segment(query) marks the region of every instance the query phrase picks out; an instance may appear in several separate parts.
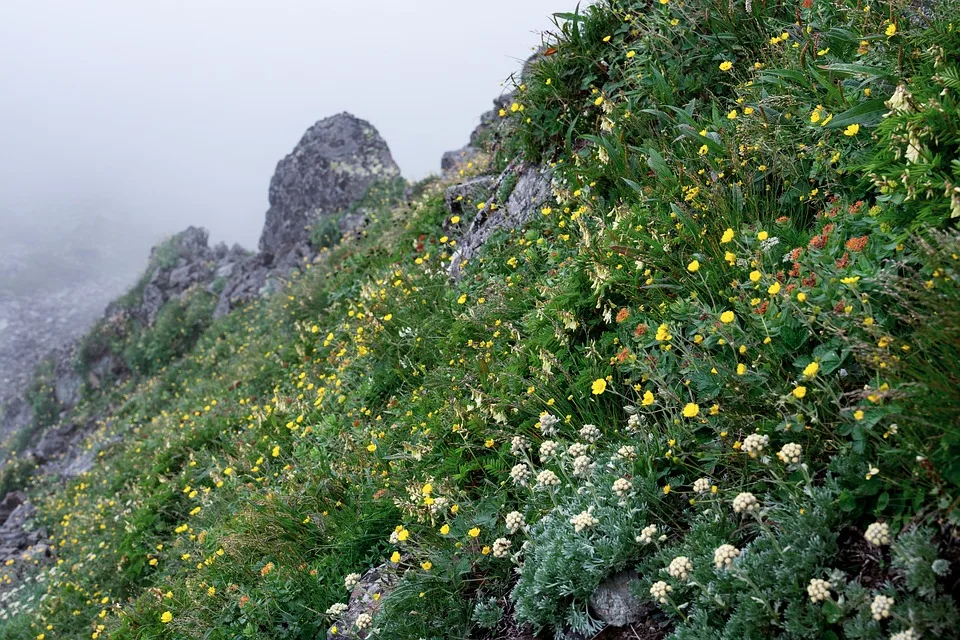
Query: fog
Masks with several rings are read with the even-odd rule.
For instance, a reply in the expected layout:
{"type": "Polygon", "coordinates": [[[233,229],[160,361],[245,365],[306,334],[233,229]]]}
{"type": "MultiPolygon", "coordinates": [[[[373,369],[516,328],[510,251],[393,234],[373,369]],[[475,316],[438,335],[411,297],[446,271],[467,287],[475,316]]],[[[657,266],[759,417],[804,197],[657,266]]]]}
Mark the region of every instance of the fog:
{"type": "Polygon", "coordinates": [[[122,248],[135,255],[160,237],[192,224],[208,227],[213,240],[255,247],[267,205],[267,187],[277,161],[292,149],[304,131],[316,120],[346,110],[373,123],[386,139],[406,178],[416,179],[438,170],[442,152],[460,147],[505,80],[540,41],[537,31],[550,27],[549,13],[566,9],[555,0],[486,0],[480,3],[451,0],[315,0],[33,0],[0,4],[0,253],[15,224],[20,241],[36,221],[39,233],[54,226],[67,233],[90,216],[124,228],[122,248]]]}

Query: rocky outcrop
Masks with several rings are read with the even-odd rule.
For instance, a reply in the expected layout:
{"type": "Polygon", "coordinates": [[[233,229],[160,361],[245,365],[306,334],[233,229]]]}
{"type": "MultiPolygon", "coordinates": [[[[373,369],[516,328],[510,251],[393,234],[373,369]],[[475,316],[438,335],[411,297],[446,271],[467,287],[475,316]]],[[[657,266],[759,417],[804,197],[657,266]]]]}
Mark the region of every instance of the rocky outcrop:
{"type": "MultiPolygon", "coordinates": [[[[489,193],[484,207],[474,217],[451,259],[449,271],[453,277],[459,277],[464,263],[472,258],[498,229],[521,227],[553,200],[550,171],[543,166],[514,161],[491,183],[483,182],[489,193]],[[513,187],[503,204],[494,208],[494,198],[506,195],[499,193],[512,183],[513,187]]],[[[447,199],[449,207],[457,199],[452,192],[447,199]]],[[[475,180],[453,188],[460,189],[476,184],[475,180]]]]}
{"type": "Polygon", "coordinates": [[[622,627],[633,624],[650,615],[652,608],[645,605],[643,601],[635,595],[633,591],[639,584],[639,577],[635,570],[627,570],[616,574],[606,579],[594,592],[590,598],[590,606],[597,618],[612,626],[622,627]]]}
{"type": "Polygon", "coordinates": [[[0,567],[16,576],[20,571],[20,565],[33,558],[50,558],[50,548],[46,542],[47,538],[46,531],[42,528],[34,528],[32,517],[36,510],[25,494],[18,490],[7,494],[0,504],[0,567]],[[13,559],[12,567],[6,563],[13,559]]]}
{"type": "Polygon", "coordinates": [[[369,628],[357,629],[357,620],[362,614],[373,618],[379,610],[381,604],[388,595],[395,589],[401,578],[396,565],[385,563],[383,565],[370,569],[363,574],[351,592],[347,610],[340,615],[332,627],[336,627],[337,632],[328,631],[327,640],[354,640],[368,637],[369,628]]]}
{"type": "MultiPolygon", "coordinates": [[[[219,318],[241,304],[276,291],[281,281],[316,257],[315,248],[310,245],[310,229],[319,219],[346,213],[364,197],[370,187],[377,182],[399,178],[400,172],[386,143],[371,124],[348,113],[341,113],[318,122],[309,128],[291,153],[279,162],[270,183],[268,209],[259,243],[260,253],[237,264],[223,290],[214,315],[219,318]]],[[[361,216],[344,215],[340,232],[353,232],[362,222],[361,216]]]]}
{"type": "Polygon", "coordinates": [[[509,109],[514,99],[514,93],[508,93],[493,100],[493,108],[480,116],[480,122],[470,135],[470,141],[462,148],[444,153],[441,159],[441,171],[446,172],[454,171],[465,166],[479,155],[484,146],[484,140],[495,132],[501,120],[499,113],[501,109],[509,109]]]}

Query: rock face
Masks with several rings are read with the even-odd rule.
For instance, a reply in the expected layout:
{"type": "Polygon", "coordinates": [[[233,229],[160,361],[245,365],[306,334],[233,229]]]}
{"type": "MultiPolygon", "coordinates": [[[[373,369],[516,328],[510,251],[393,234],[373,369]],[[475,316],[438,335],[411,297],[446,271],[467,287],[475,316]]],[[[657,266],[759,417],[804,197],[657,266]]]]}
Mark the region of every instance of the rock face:
{"type": "Polygon", "coordinates": [[[260,254],[251,257],[238,264],[227,281],[214,315],[221,317],[240,304],[278,290],[279,281],[314,258],[316,253],[309,243],[309,227],[321,218],[345,212],[360,201],[374,182],[398,178],[401,172],[392,157],[386,143],[371,124],[348,113],[341,113],[318,122],[308,129],[292,152],[279,162],[269,186],[269,207],[259,242],[260,254]]]}
{"type": "MultiPolygon", "coordinates": [[[[539,165],[532,165],[521,162],[513,162],[491,184],[488,180],[481,183],[475,180],[450,188],[455,190],[472,189],[479,187],[488,188],[487,204],[473,219],[451,260],[449,271],[452,276],[459,277],[463,263],[471,259],[498,229],[519,227],[529,221],[544,206],[552,201],[551,177],[548,170],[539,165]],[[501,186],[516,181],[504,205],[494,209],[490,206],[494,194],[499,193],[501,186]]],[[[456,200],[456,193],[447,193],[448,206],[452,207],[456,200]]]]}
{"type": "Polygon", "coordinates": [[[390,594],[396,587],[401,577],[394,566],[386,563],[378,567],[373,568],[364,573],[351,592],[348,604],[348,608],[338,619],[335,625],[337,633],[328,632],[327,640],[355,640],[359,638],[367,638],[369,629],[358,630],[356,624],[357,618],[365,614],[372,617],[376,615],[384,598],[390,594]]]}
{"type": "Polygon", "coordinates": [[[279,162],[269,186],[269,208],[259,244],[260,251],[268,257],[267,262],[281,262],[285,255],[307,239],[305,228],[320,217],[337,213],[361,199],[374,181],[398,177],[400,172],[385,142],[371,124],[348,113],[341,113],[318,122],[308,129],[293,151],[279,162]]]}

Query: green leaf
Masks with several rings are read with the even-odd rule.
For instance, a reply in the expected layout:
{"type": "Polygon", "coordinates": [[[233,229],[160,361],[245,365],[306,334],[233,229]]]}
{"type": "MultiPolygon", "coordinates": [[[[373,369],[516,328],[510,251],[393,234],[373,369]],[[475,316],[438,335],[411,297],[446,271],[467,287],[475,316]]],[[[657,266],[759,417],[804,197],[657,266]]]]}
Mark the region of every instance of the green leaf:
{"type": "Polygon", "coordinates": [[[843,616],[843,612],[836,603],[831,600],[826,600],[823,604],[822,609],[825,618],[829,623],[834,624],[840,621],[843,616]]]}
{"type": "Polygon", "coordinates": [[[856,501],[853,495],[845,489],[840,495],[838,499],[838,505],[841,510],[845,512],[852,512],[856,507],[856,501]]]}
{"type": "Polygon", "coordinates": [[[888,505],[890,500],[890,497],[888,492],[885,491],[879,495],[877,500],[876,511],[880,512],[884,511],[888,505]]]}
{"type": "Polygon", "coordinates": [[[880,120],[888,110],[882,99],[874,99],[859,104],[835,116],[824,128],[829,129],[844,128],[852,124],[873,124],[880,120]]]}

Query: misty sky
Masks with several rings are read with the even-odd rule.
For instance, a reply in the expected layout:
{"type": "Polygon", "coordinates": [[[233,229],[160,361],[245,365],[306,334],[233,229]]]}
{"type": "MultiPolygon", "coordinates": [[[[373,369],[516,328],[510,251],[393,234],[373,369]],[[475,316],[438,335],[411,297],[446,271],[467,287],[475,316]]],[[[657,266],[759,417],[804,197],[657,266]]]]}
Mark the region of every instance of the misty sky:
{"type": "Polygon", "coordinates": [[[277,161],[292,149],[305,130],[318,119],[346,110],[376,125],[408,179],[438,171],[441,153],[464,145],[479,116],[501,90],[500,84],[541,41],[536,32],[550,27],[549,14],[569,9],[573,0],[197,0],[32,0],[0,3],[0,241],[11,216],[60,221],[68,227],[80,217],[96,214],[133,223],[146,235],[169,234],[193,223],[210,228],[213,238],[255,247],[267,206],[267,188],[277,161]]]}

